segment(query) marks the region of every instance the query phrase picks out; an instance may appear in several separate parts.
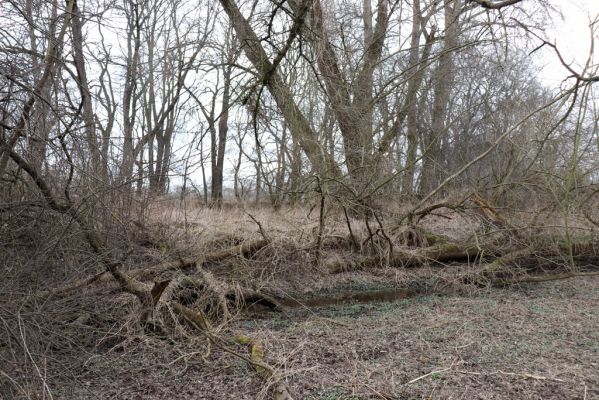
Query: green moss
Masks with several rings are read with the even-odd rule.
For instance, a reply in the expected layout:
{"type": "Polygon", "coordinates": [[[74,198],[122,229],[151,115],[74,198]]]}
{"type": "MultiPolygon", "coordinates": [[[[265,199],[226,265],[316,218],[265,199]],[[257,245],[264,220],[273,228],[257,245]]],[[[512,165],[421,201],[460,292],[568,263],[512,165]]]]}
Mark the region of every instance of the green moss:
{"type": "Polygon", "coordinates": [[[410,298],[399,299],[392,302],[388,302],[352,303],[342,304],[321,308],[317,311],[321,316],[329,318],[343,318],[374,317],[408,307],[414,307],[420,312],[425,313],[430,312],[430,305],[438,301],[436,297],[431,295],[425,296],[418,296],[410,298]]]}
{"type": "Polygon", "coordinates": [[[319,399],[322,400],[335,400],[339,399],[343,397],[344,393],[346,393],[344,389],[340,387],[332,387],[327,389],[326,389],[322,392],[319,393],[319,399]]]}
{"type": "Polygon", "coordinates": [[[533,304],[530,309],[531,311],[532,312],[536,314],[544,314],[548,313],[549,310],[544,305],[538,304],[533,304]]]}

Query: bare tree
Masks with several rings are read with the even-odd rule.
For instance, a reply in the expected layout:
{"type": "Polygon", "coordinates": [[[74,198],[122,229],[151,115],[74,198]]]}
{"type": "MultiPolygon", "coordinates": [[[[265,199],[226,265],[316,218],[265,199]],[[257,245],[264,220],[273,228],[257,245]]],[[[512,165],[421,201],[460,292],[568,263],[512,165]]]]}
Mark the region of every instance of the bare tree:
{"type": "Polygon", "coordinates": [[[431,112],[431,132],[427,135],[423,135],[423,152],[425,152],[424,161],[422,168],[421,190],[426,193],[438,184],[442,167],[441,155],[442,143],[447,132],[447,109],[449,105],[454,72],[453,61],[453,54],[458,44],[458,37],[460,26],[459,18],[462,6],[462,0],[444,1],[443,9],[444,13],[445,33],[442,48],[437,67],[433,74],[433,106],[431,112]]]}

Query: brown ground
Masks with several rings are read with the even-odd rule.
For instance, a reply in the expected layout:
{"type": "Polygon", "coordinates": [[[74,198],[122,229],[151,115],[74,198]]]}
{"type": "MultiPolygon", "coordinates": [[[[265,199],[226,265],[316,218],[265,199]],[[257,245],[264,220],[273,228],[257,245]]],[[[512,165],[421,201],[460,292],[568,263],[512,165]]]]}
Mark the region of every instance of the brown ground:
{"type": "MultiPolygon", "coordinates": [[[[221,334],[242,334],[262,340],[266,348],[266,361],[276,366],[297,399],[599,399],[599,280],[597,276],[498,289],[478,289],[460,284],[457,277],[478,266],[425,267],[412,270],[388,269],[330,275],[314,266],[312,255],[297,250],[311,246],[317,216],[299,211],[272,216],[256,213],[276,242],[251,260],[236,260],[234,267],[223,265],[209,266],[218,279],[310,300],[322,295],[361,294],[384,288],[411,288],[425,291],[410,298],[383,294],[384,301],[332,304],[287,308],[283,314],[254,309],[253,314],[241,313],[221,334]],[[449,291],[443,283],[453,282],[449,291]]],[[[13,245],[27,242],[20,236],[4,240],[0,287],[0,399],[257,399],[270,397],[260,376],[245,362],[212,346],[209,350],[202,335],[188,331],[172,338],[143,332],[135,320],[137,305],[133,296],[121,293],[114,284],[96,284],[64,298],[53,298],[23,306],[28,295],[98,271],[93,259],[81,251],[81,233],[71,232],[67,221],[54,232],[28,228],[22,235],[36,233],[46,239],[45,246],[13,245]]],[[[177,259],[173,249],[182,248],[189,253],[225,248],[242,240],[259,237],[255,224],[241,211],[199,211],[185,215],[186,224],[181,225],[181,215],[164,215],[164,223],[173,234],[159,247],[130,255],[131,268],[166,259],[177,259]]],[[[454,238],[476,228],[477,221],[460,220],[456,215],[450,224],[446,218],[432,218],[429,228],[454,238]]],[[[343,232],[343,222],[328,228],[330,238],[343,232]]],[[[333,247],[326,249],[326,257],[344,255],[333,247]]],[[[237,344],[236,350],[247,355],[247,348],[237,344]]],[[[42,238],[33,237],[30,243],[42,243],[42,238]]]]}
{"type": "MultiPolygon", "coordinates": [[[[230,327],[233,331],[261,339],[266,343],[267,359],[277,363],[297,399],[361,399],[366,398],[435,399],[599,399],[599,278],[586,281],[579,279],[494,290],[468,295],[428,295],[388,302],[355,303],[309,309],[296,308],[288,311],[288,316],[261,313],[259,318],[239,320],[230,327]]],[[[68,354],[64,360],[45,358],[47,382],[55,398],[68,399],[254,399],[265,395],[258,375],[240,360],[214,349],[205,361],[196,351],[203,349],[203,342],[195,336],[175,343],[149,336],[134,336],[122,342],[117,336],[107,337],[127,329],[115,322],[106,338],[93,348],[83,346],[76,334],[83,335],[88,328],[75,331],[61,343],[62,349],[46,349],[56,357],[63,351],[68,354]]],[[[42,385],[33,380],[31,386],[42,385]]],[[[18,371],[7,371],[14,376],[18,371]]]]}

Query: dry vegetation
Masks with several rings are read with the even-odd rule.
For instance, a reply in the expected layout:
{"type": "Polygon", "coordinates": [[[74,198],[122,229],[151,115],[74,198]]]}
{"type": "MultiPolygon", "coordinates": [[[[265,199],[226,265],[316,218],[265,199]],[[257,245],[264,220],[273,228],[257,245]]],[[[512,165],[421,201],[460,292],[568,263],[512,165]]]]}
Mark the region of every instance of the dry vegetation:
{"type": "MultiPolygon", "coordinates": [[[[159,200],[148,209],[143,229],[132,226],[128,236],[106,238],[113,249],[126,248],[123,272],[158,289],[150,315],[140,316],[143,311],[135,295],[127,294],[98,263],[103,257],[89,253],[81,232],[68,218],[47,220],[48,211],[27,209],[13,214],[23,222],[2,236],[2,253],[6,255],[3,272],[1,320],[4,332],[0,355],[2,360],[0,392],[7,398],[234,398],[247,399],[293,395],[297,398],[332,399],[391,398],[572,398],[589,399],[599,396],[597,366],[599,279],[596,275],[599,257],[595,250],[581,245],[574,272],[569,269],[567,256],[556,250],[563,244],[540,241],[540,237],[564,238],[552,212],[537,217],[534,241],[530,234],[530,217],[523,211],[501,215],[506,221],[516,220],[528,228],[510,239],[510,247],[526,249],[507,259],[499,254],[451,254],[444,262],[422,259],[433,248],[477,240],[481,247],[493,241],[484,236],[506,239],[505,227],[495,226],[473,201],[464,202],[460,211],[444,209],[422,219],[410,236],[421,235],[416,244],[406,242],[405,228],[388,234],[396,252],[418,260],[386,266],[383,235],[371,243],[365,221],[348,217],[361,250],[354,247],[343,211],[330,210],[319,241],[320,219],[317,207],[286,207],[275,212],[265,207],[228,207],[218,210],[201,207],[194,198],[159,200]],[[489,275],[482,281],[480,273],[494,263],[501,266],[500,285],[489,275]],[[378,255],[380,261],[376,267],[360,261],[378,255]],[[341,262],[347,267],[342,270],[330,269],[341,262]],[[527,251],[535,242],[544,246],[527,251]]],[[[595,232],[584,217],[569,226],[579,244],[589,244],[595,232]]],[[[392,221],[406,211],[401,208],[388,213],[384,221],[392,221]]]]}
{"type": "MultiPolygon", "coordinates": [[[[571,63],[552,38],[570,5],[558,0],[0,0],[0,399],[418,399],[599,399],[599,98],[595,90],[599,72],[594,47],[571,63]],[[559,83],[545,81],[541,68],[548,56],[565,74],[559,83]]],[[[599,15],[591,18],[589,5],[588,38],[599,40],[599,15]]]]}

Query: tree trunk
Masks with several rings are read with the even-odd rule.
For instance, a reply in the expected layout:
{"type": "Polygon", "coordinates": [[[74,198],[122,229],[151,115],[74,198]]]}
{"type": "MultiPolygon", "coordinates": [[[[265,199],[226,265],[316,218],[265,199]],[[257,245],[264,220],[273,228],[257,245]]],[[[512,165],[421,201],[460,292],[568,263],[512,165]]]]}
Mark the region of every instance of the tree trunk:
{"type": "Polygon", "coordinates": [[[315,169],[323,173],[329,172],[337,176],[341,175],[339,168],[322,150],[316,134],[303,113],[296,103],[290,89],[269,59],[259,39],[247,20],[243,16],[234,0],[219,0],[223,8],[227,14],[237,34],[238,39],[246,55],[268,88],[285,118],[293,137],[302,147],[315,169]]]}
{"type": "Polygon", "coordinates": [[[441,145],[443,138],[447,133],[447,115],[450,93],[454,81],[453,52],[457,46],[457,41],[459,25],[459,15],[461,8],[461,0],[453,0],[444,2],[445,32],[444,44],[438,65],[433,77],[433,102],[431,131],[425,138],[424,155],[421,186],[421,191],[430,192],[441,182],[444,161],[441,152],[441,145]]]}
{"type": "Polygon", "coordinates": [[[7,167],[11,152],[14,148],[19,140],[25,133],[25,129],[33,108],[38,97],[41,97],[45,93],[46,87],[53,78],[56,62],[62,49],[63,42],[67,27],[70,23],[70,19],[74,0],[67,2],[67,7],[64,18],[63,24],[56,40],[52,40],[48,48],[44,61],[44,70],[41,76],[24,106],[17,124],[14,128],[11,136],[6,140],[0,137],[0,178],[3,175],[7,167]]]}
{"type": "Polygon", "coordinates": [[[94,114],[92,107],[92,102],[86,70],[85,58],[83,52],[83,40],[81,14],[77,2],[74,0],[73,9],[73,14],[71,19],[72,37],[72,43],[75,67],[77,71],[78,85],[82,103],[82,117],[84,125],[85,138],[91,158],[91,168],[92,186],[96,186],[98,181],[106,182],[107,177],[103,175],[104,170],[102,164],[98,139],[96,132],[94,114]]]}
{"type": "Polygon", "coordinates": [[[420,37],[422,33],[421,26],[421,19],[420,0],[413,0],[412,26],[409,59],[409,66],[412,76],[408,84],[405,108],[407,108],[407,147],[405,165],[405,170],[402,181],[402,192],[405,194],[411,194],[413,189],[418,142],[417,125],[417,109],[416,94],[421,83],[424,72],[423,66],[418,65],[428,58],[426,47],[421,60],[419,55],[420,37]]]}
{"type": "Polygon", "coordinates": [[[222,101],[222,108],[218,125],[218,144],[212,146],[214,154],[212,169],[212,202],[220,207],[222,203],[223,193],[224,160],[228,130],[230,99],[231,81],[232,65],[226,65],[224,73],[224,83],[222,101]]]}
{"type": "Polygon", "coordinates": [[[238,151],[236,163],[234,167],[234,194],[235,198],[240,202],[242,195],[240,188],[239,174],[240,172],[242,162],[243,150],[243,143],[245,136],[247,132],[244,131],[243,135],[239,134],[238,151]]]}
{"type": "Polygon", "coordinates": [[[387,32],[389,16],[388,11],[388,2],[384,0],[378,0],[376,22],[374,28],[372,21],[373,16],[370,1],[366,0],[363,3],[363,13],[364,27],[363,40],[364,54],[362,64],[352,85],[344,81],[335,52],[325,25],[320,1],[316,1],[312,10],[312,24],[305,34],[319,50],[317,54],[317,63],[326,87],[328,97],[335,114],[342,135],[347,169],[355,191],[360,191],[373,182],[373,125],[372,121],[373,103],[373,90],[374,70],[380,60],[387,32]]]}
{"type": "Polygon", "coordinates": [[[128,41],[126,71],[124,88],[123,93],[123,153],[120,172],[121,182],[125,188],[129,189],[133,170],[134,159],[135,159],[133,139],[135,119],[135,114],[137,106],[136,83],[138,74],[139,52],[141,45],[140,13],[138,4],[129,3],[127,27],[128,41]]]}
{"type": "MultiPolygon", "coordinates": [[[[47,146],[49,135],[53,125],[52,121],[49,117],[50,108],[46,102],[50,99],[51,93],[51,85],[46,85],[41,92],[41,97],[44,101],[37,101],[31,111],[31,119],[33,127],[28,133],[28,151],[30,160],[37,170],[41,171],[46,157],[47,146]]],[[[32,54],[31,58],[32,68],[32,73],[35,83],[39,82],[43,74],[43,65],[41,65],[36,54],[32,54]]],[[[48,32],[48,38],[54,38],[56,34],[56,26],[58,22],[57,11],[57,2],[52,3],[52,14],[48,32]]],[[[30,25],[28,30],[31,48],[34,53],[40,52],[38,44],[34,25],[30,25]]],[[[25,12],[29,15],[33,15],[33,0],[27,0],[25,4],[25,12]]]]}

